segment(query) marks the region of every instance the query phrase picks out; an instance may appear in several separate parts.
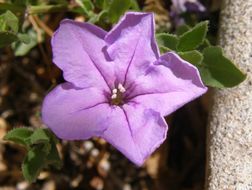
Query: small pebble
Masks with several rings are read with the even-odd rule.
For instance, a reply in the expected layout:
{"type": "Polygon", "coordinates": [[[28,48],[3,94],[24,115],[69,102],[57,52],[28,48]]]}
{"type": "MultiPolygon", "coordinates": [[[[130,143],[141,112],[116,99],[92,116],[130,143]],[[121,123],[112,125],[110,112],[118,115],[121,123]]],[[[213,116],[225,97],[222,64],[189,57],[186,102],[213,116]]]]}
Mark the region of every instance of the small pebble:
{"type": "Polygon", "coordinates": [[[83,178],[83,176],[82,175],[78,175],[77,177],[72,180],[71,185],[72,187],[77,188],[82,180],[83,178]]]}
{"type": "Polygon", "coordinates": [[[129,185],[131,184],[126,184],[123,186],[123,190],[132,190],[131,186],[129,185]]]}
{"type": "Polygon", "coordinates": [[[47,181],[43,186],[41,190],[56,190],[56,185],[54,181],[52,180],[48,181],[47,181]]]}
{"type": "Polygon", "coordinates": [[[16,187],[17,189],[18,190],[24,190],[28,188],[29,187],[29,183],[26,181],[21,181],[23,182],[19,182],[16,187]]]}
{"type": "Polygon", "coordinates": [[[108,160],[103,160],[100,162],[100,166],[104,171],[108,172],[110,169],[110,162],[109,164],[108,160]]]}
{"type": "Polygon", "coordinates": [[[99,154],[99,150],[98,149],[94,149],[91,151],[91,155],[94,157],[97,157],[99,154]]]}
{"type": "Polygon", "coordinates": [[[38,177],[39,180],[44,180],[49,177],[50,174],[47,172],[41,172],[38,177]]]}
{"type": "Polygon", "coordinates": [[[90,182],[91,187],[97,190],[102,190],[104,187],[104,183],[102,179],[98,177],[94,177],[90,182]]]}
{"type": "Polygon", "coordinates": [[[87,142],[84,142],[84,147],[86,151],[90,151],[94,146],[93,142],[89,141],[85,141],[87,142]]]}

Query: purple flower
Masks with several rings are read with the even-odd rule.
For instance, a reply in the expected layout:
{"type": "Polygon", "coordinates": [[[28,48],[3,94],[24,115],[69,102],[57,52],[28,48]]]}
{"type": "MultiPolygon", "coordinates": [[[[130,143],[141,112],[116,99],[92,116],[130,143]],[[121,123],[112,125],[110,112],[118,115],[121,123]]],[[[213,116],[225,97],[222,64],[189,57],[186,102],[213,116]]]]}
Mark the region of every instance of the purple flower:
{"type": "Polygon", "coordinates": [[[197,0],[172,0],[172,9],[173,11],[178,13],[179,14],[183,12],[189,11],[194,12],[201,12],[205,11],[205,7],[197,0]]]}
{"type": "Polygon", "coordinates": [[[170,12],[170,16],[174,24],[177,26],[185,24],[185,22],[183,18],[181,16],[182,13],[187,12],[204,12],[206,10],[204,6],[197,0],[172,0],[172,4],[170,12]]]}
{"type": "Polygon", "coordinates": [[[176,110],[186,103],[205,93],[207,89],[202,83],[197,69],[174,53],[170,52],[160,56],[154,36],[154,28],[153,13],[127,13],[111,31],[107,32],[89,23],[82,23],[69,20],[62,21],[59,28],[55,33],[52,40],[53,60],[56,65],[63,70],[64,79],[68,82],[59,85],[46,96],[42,108],[42,118],[44,122],[59,138],[71,140],[87,139],[95,136],[104,138],[138,166],[142,165],[145,159],[165,140],[168,127],[163,117],[176,110]]]}

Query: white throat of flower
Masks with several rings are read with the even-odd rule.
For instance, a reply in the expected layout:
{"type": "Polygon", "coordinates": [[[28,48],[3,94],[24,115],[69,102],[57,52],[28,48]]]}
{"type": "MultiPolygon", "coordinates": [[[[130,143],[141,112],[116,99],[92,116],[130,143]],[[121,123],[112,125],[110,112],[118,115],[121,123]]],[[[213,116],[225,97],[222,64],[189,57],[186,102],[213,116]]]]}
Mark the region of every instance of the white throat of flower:
{"type": "Polygon", "coordinates": [[[111,100],[112,104],[117,105],[123,104],[123,93],[127,91],[126,90],[120,82],[117,87],[117,88],[112,89],[111,100]]]}

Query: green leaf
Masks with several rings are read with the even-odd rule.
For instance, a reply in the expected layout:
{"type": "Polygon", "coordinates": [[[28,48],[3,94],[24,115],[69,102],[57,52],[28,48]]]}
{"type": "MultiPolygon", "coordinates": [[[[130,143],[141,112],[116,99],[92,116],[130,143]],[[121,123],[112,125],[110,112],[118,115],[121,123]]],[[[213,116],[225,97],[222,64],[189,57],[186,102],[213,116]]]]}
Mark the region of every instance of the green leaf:
{"type": "Polygon", "coordinates": [[[50,151],[47,156],[46,161],[47,164],[49,165],[53,165],[55,168],[60,169],[62,166],[62,160],[60,158],[55,142],[51,142],[51,147],[50,151]]]}
{"type": "Polygon", "coordinates": [[[94,3],[95,7],[99,8],[100,9],[104,9],[104,1],[106,0],[95,0],[94,3]]]}
{"type": "Polygon", "coordinates": [[[30,149],[27,154],[22,164],[22,172],[26,180],[30,182],[34,182],[41,171],[43,169],[50,165],[51,165],[59,170],[62,166],[62,162],[59,156],[58,150],[57,150],[55,142],[51,141],[50,144],[50,149],[48,152],[47,148],[48,147],[44,144],[37,145],[30,149]]]}
{"type": "Polygon", "coordinates": [[[84,14],[85,14],[90,17],[94,14],[92,11],[94,8],[94,6],[91,0],[76,0],[76,3],[79,4],[79,5],[82,9],[84,14]]]}
{"type": "Polygon", "coordinates": [[[95,2],[97,6],[98,7],[103,10],[108,10],[111,4],[111,2],[114,0],[96,0],[95,2]]]}
{"type": "Polygon", "coordinates": [[[163,54],[167,52],[172,51],[172,50],[168,48],[163,46],[159,46],[160,53],[163,54]]]}
{"type": "Polygon", "coordinates": [[[193,50],[200,46],[204,41],[208,28],[208,21],[205,21],[198,24],[194,27],[180,36],[179,39],[179,41],[177,47],[178,51],[183,51],[181,52],[193,50]]]}
{"type": "Polygon", "coordinates": [[[11,32],[0,32],[0,48],[1,48],[14,42],[18,40],[18,37],[14,34],[11,32]]]}
{"type": "Polygon", "coordinates": [[[171,50],[176,50],[176,47],[178,43],[178,37],[176,35],[165,33],[160,33],[156,35],[156,39],[159,47],[165,47],[171,50]]]}
{"type": "Polygon", "coordinates": [[[1,27],[2,31],[3,31],[4,28],[7,31],[9,31],[9,30],[13,32],[13,33],[17,33],[18,31],[18,25],[19,23],[18,19],[11,11],[7,10],[5,13],[0,15],[0,19],[2,24],[4,23],[5,27],[8,26],[8,28],[5,28],[1,27]]]}
{"type": "Polygon", "coordinates": [[[108,10],[104,10],[102,11],[98,14],[94,14],[91,18],[90,16],[90,19],[87,21],[91,23],[96,23],[100,21],[101,17],[105,16],[108,12],[106,11],[108,10]]]}
{"type": "Polygon", "coordinates": [[[52,132],[48,129],[40,129],[42,128],[35,130],[33,134],[30,136],[29,141],[32,144],[22,165],[22,171],[25,178],[27,180],[31,182],[34,182],[37,177],[42,169],[50,165],[54,166],[58,169],[62,167],[62,162],[59,155],[58,151],[56,147],[56,142],[57,144],[58,140],[52,132]]]}
{"type": "Polygon", "coordinates": [[[51,133],[53,132],[48,129],[45,129],[45,133],[46,131],[48,138],[49,136],[50,142],[56,143],[54,144],[59,143],[59,139],[53,134],[55,133],[51,133]]]}
{"type": "Polygon", "coordinates": [[[108,14],[109,18],[112,23],[116,23],[119,19],[125,12],[125,11],[129,9],[131,5],[131,0],[112,0],[112,1],[108,10],[108,14]]]}
{"type": "Polygon", "coordinates": [[[0,18],[0,32],[5,31],[7,27],[7,26],[4,20],[0,18]]]}
{"type": "Polygon", "coordinates": [[[81,0],[83,4],[86,8],[88,11],[92,11],[94,8],[94,6],[91,0],[81,0]]]}
{"type": "Polygon", "coordinates": [[[177,28],[175,33],[179,36],[180,36],[186,32],[190,30],[190,26],[189,26],[185,24],[183,25],[177,27],[179,28],[177,28]]]}
{"type": "Polygon", "coordinates": [[[14,141],[14,142],[25,145],[28,151],[26,156],[22,164],[22,171],[25,178],[27,180],[30,182],[34,182],[42,169],[48,166],[52,165],[58,169],[62,166],[62,162],[59,155],[56,145],[58,140],[52,132],[48,129],[44,129],[40,128],[35,130],[35,131],[29,128],[16,128],[7,133],[7,135],[3,138],[6,140],[14,141]]]}
{"type": "Polygon", "coordinates": [[[0,15],[0,48],[1,48],[14,42],[18,40],[19,39],[17,35],[18,30],[19,26],[19,21],[17,17],[11,11],[7,10],[6,12],[0,15]]]}
{"type": "MultiPolygon", "coordinates": [[[[12,48],[14,51],[15,56],[23,56],[27,54],[32,48],[36,46],[38,42],[37,39],[37,35],[33,28],[30,28],[26,33],[28,37],[29,35],[29,40],[30,42],[26,44],[23,43],[21,43],[24,42],[24,39],[18,39],[21,40],[12,45],[12,48]],[[21,42],[20,41],[21,41],[23,41],[21,42]]],[[[27,41],[25,40],[25,42],[29,42],[27,41]]]]}
{"type": "Polygon", "coordinates": [[[47,155],[42,152],[40,146],[37,146],[28,151],[28,152],[23,162],[22,167],[22,172],[26,180],[27,180],[30,182],[34,182],[42,169],[44,167],[46,160],[47,155]]]}
{"type": "Polygon", "coordinates": [[[131,4],[132,10],[136,11],[140,11],[140,8],[137,0],[131,0],[131,4]]]}
{"type": "Polygon", "coordinates": [[[178,53],[181,58],[187,61],[196,66],[201,64],[203,59],[203,55],[198,51],[196,50],[192,50],[194,51],[180,52],[178,53]]]}
{"type": "Polygon", "coordinates": [[[21,127],[23,128],[15,128],[10,131],[4,136],[4,140],[12,141],[18,144],[21,144],[26,146],[27,148],[28,146],[28,144],[26,140],[32,135],[33,131],[32,129],[25,127],[21,127]]]}
{"type": "Polygon", "coordinates": [[[29,35],[27,34],[22,34],[20,33],[17,35],[19,40],[20,40],[20,42],[27,44],[29,44],[31,41],[31,39],[29,35]]]}
{"type": "Polygon", "coordinates": [[[30,143],[33,144],[45,143],[49,143],[50,141],[50,139],[46,131],[48,129],[38,128],[40,129],[36,129],[32,135],[30,137],[30,143]]]}
{"type": "Polygon", "coordinates": [[[62,162],[59,155],[56,145],[57,142],[58,144],[58,139],[56,137],[51,131],[47,129],[46,131],[45,131],[50,139],[50,143],[51,147],[50,151],[47,156],[47,163],[48,165],[52,165],[58,169],[60,169],[62,166],[62,162]]]}
{"type": "Polygon", "coordinates": [[[199,69],[201,73],[202,79],[206,85],[219,88],[229,87],[233,87],[245,80],[246,76],[243,72],[236,67],[229,59],[224,56],[221,48],[212,46],[204,49],[203,53],[204,57],[203,62],[199,69]]]}

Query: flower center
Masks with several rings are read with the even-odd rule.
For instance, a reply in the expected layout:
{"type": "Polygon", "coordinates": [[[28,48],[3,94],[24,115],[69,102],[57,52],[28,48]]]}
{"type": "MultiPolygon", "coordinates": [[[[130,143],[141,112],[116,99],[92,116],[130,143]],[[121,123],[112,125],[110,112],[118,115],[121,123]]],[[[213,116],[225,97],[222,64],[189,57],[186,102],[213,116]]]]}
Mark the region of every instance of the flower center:
{"type": "Polygon", "coordinates": [[[112,90],[111,99],[111,103],[114,105],[122,105],[124,103],[123,100],[123,94],[126,90],[121,83],[119,83],[117,88],[115,88],[112,90]]]}

